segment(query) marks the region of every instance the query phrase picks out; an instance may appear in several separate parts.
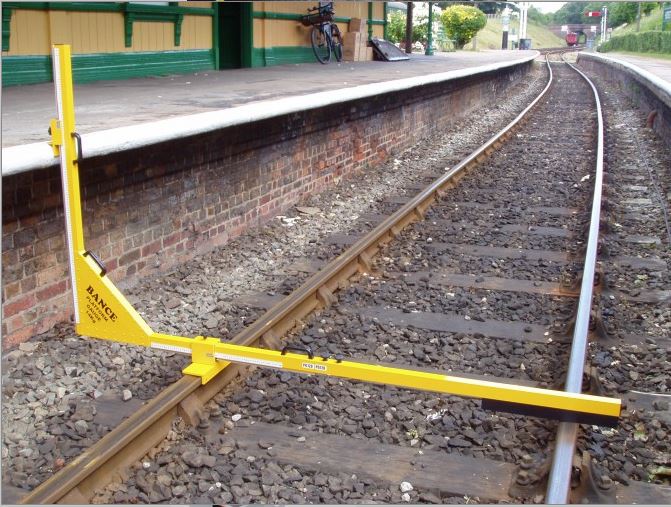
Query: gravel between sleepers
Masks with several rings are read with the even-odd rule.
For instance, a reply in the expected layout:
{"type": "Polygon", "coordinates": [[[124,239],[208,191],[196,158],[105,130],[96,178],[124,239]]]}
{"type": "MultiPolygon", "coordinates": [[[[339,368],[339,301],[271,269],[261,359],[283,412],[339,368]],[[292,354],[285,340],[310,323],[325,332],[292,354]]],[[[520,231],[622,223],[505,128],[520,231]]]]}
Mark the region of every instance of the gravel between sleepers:
{"type": "MultiPolygon", "coordinates": [[[[321,243],[331,234],[366,230],[372,224],[357,223],[359,216],[368,213],[383,213],[387,205],[383,201],[390,193],[405,194],[404,187],[426,180],[426,175],[441,172],[458,161],[511,120],[543,86],[546,78],[544,67],[539,64],[515,88],[519,93],[502,100],[492,100],[493,106],[479,109],[448,132],[435,133],[428,139],[367,173],[365,178],[356,177],[341,181],[332,189],[319,195],[307,196],[299,205],[308,209],[306,214],[294,208],[266,225],[170,272],[146,278],[124,293],[156,331],[192,335],[205,333],[227,339],[252,321],[259,310],[236,304],[236,299],[250,292],[286,293],[309,275],[292,267],[308,258],[328,260],[343,248],[321,243]]],[[[2,453],[3,483],[29,491],[109,431],[120,419],[136,410],[140,400],[147,400],[178,378],[187,360],[182,356],[76,336],[70,325],[62,324],[3,356],[2,453]]]]}
{"type": "MultiPolygon", "coordinates": [[[[429,450],[517,463],[529,455],[537,459],[546,456],[556,430],[556,422],[506,414],[494,414],[481,409],[479,401],[322,377],[309,377],[287,372],[257,370],[227,387],[208,406],[211,422],[225,430],[261,422],[280,424],[293,428],[298,439],[303,431],[316,431],[414,448],[421,452],[429,450]]],[[[402,278],[373,273],[338,294],[338,305],[321,311],[290,339],[311,347],[317,355],[340,353],[356,359],[372,359],[419,367],[533,381],[554,388],[564,372],[567,344],[555,342],[537,343],[404,327],[360,313],[369,306],[418,311],[450,312],[476,319],[489,318],[552,325],[546,314],[570,314],[574,301],[560,301],[549,297],[519,293],[454,289],[450,293],[421,283],[408,291],[402,278]]],[[[439,498],[419,489],[402,493],[400,485],[366,484],[358,477],[315,474],[298,466],[278,464],[269,451],[268,458],[253,457],[232,435],[211,439],[197,429],[179,426],[171,440],[137,464],[127,482],[111,485],[96,495],[95,502],[123,501],[260,502],[278,503],[293,502],[452,502],[455,498],[439,498]],[[188,448],[202,458],[194,460],[182,456],[188,448]]],[[[402,265],[425,270],[438,264],[441,254],[422,249],[429,241],[413,241],[424,224],[415,224],[383,252],[376,263],[378,271],[403,271],[402,265]],[[393,266],[384,259],[398,259],[397,266],[393,266]]],[[[579,164],[552,168],[564,171],[571,182],[571,195],[555,192],[539,183],[533,200],[551,206],[585,203],[578,198],[590,189],[574,187],[584,174],[579,164]]],[[[479,179],[496,181],[496,170],[479,179]]],[[[510,187],[501,187],[500,194],[510,197],[510,187]]],[[[468,270],[468,258],[463,258],[460,267],[468,270]]],[[[448,199],[462,194],[458,186],[448,199]]],[[[528,167],[515,167],[521,176],[528,167]]],[[[431,213],[437,214],[442,207],[440,202],[431,213]]],[[[468,181],[477,180],[477,175],[470,175],[468,181]]],[[[537,179],[547,176],[538,172],[537,179]]]]}
{"type": "Polygon", "coordinates": [[[671,307],[668,302],[648,303],[629,301],[620,294],[635,296],[655,290],[671,290],[671,244],[661,205],[664,200],[668,211],[671,204],[671,147],[664,144],[646,124],[646,117],[622,94],[614,90],[610,83],[598,76],[592,76],[599,90],[605,110],[607,187],[604,194],[609,206],[605,213],[608,229],[604,235],[602,263],[608,290],[601,297],[603,319],[612,336],[610,341],[596,341],[590,344],[589,355],[592,366],[597,368],[599,380],[606,395],[622,396],[626,404],[632,397],[640,406],[627,406],[618,428],[585,427],[578,443],[579,451],[588,450],[602,473],[623,484],[634,480],[670,485],[669,472],[671,468],[671,411],[668,404],[671,399],[671,307]],[[612,262],[612,257],[625,256],[662,260],[667,264],[665,268],[634,268],[612,262]],[[659,244],[631,242],[632,235],[658,238],[659,244]],[[625,340],[627,334],[641,338],[625,340]]]}

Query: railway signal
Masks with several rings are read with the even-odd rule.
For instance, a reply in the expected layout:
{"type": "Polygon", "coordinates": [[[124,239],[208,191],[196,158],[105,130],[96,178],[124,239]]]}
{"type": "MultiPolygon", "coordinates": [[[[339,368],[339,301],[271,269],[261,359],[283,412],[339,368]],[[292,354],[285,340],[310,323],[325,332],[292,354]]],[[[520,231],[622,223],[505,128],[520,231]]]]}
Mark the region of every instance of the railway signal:
{"type": "Polygon", "coordinates": [[[589,11],[584,13],[584,16],[589,17],[601,17],[601,15],[602,15],[600,11],[589,11]]]}
{"type": "MultiPolygon", "coordinates": [[[[192,338],[158,333],[151,328],[106,275],[106,270],[100,259],[85,247],[79,179],[79,164],[83,155],[80,138],[75,129],[74,101],[70,45],[56,44],[52,49],[53,71],[56,94],[58,118],[51,121],[51,143],[55,155],[60,157],[67,240],[75,315],[75,331],[82,335],[190,355],[193,362],[182,371],[186,374],[200,377],[204,385],[231,363],[249,364],[266,368],[338,377],[368,382],[481,399],[485,408],[528,414],[571,422],[608,426],[617,424],[621,409],[621,401],[613,398],[509,384],[504,382],[477,380],[435,372],[426,372],[344,360],[340,355],[316,357],[309,348],[286,347],[280,351],[223,342],[217,338],[200,336],[192,338]]],[[[263,333],[273,335],[271,327],[262,329],[263,333]]]]}

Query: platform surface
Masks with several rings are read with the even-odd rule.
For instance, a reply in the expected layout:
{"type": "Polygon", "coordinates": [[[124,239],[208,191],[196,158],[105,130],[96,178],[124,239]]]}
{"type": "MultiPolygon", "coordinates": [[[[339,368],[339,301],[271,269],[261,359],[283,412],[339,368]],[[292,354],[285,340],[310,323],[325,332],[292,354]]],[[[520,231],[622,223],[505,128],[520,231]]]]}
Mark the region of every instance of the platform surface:
{"type": "Polygon", "coordinates": [[[610,52],[606,53],[601,53],[602,56],[626,62],[635,65],[640,68],[647,71],[665,81],[671,85],[671,59],[666,59],[644,56],[624,54],[615,52],[610,52]]]}
{"type": "MultiPolygon", "coordinates": [[[[107,81],[75,85],[75,94],[77,130],[82,134],[116,127],[133,125],[173,117],[223,109],[259,101],[425,75],[513,60],[532,55],[536,51],[484,51],[474,52],[438,53],[431,57],[415,54],[408,61],[390,62],[333,62],[327,65],[311,63],[236,70],[210,71],[174,76],[107,81]]],[[[51,118],[55,116],[53,83],[9,87],[2,90],[2,148],[49,140],[47,129],[51,118]]]]}

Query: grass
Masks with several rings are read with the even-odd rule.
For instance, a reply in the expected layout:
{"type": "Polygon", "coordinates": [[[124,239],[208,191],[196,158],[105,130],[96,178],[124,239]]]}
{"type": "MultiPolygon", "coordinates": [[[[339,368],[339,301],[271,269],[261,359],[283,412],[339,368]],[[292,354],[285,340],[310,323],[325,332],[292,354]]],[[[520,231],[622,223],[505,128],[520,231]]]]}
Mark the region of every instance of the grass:
{"type": "MultiPolygon", "coordinates": [[[[566,46],[565,41],[550,31],[544,26],[529,21],[527,28],[527,36],[532,39],[532,48],[535,49],[553,47],[561,47],[566,46]]],[[[501,49],[502,35],[502,27],[501,20],[496,18],[488,18],[486,26],[477,35],[477,50],[496,49],[501,49]]],[[[511,20],[510,29],[514,29],[517,34],[519,31],[518,20],[511,20]]],[[[464,48],[466,50],[473,50],[473,42],[469,42],[464,48]]]]}
{"type": "MultiPolygon", "coordinates": [[[[640,31],[661,30],[662,22],[662,9],[658,7],[648,15],[643,15],[641,18],[640,31]]],[[[619,27],[614,28],[613,33],[612,31],[613,36],[625,35],[631,33],[636,33],[636,21],[619,27]]]]}

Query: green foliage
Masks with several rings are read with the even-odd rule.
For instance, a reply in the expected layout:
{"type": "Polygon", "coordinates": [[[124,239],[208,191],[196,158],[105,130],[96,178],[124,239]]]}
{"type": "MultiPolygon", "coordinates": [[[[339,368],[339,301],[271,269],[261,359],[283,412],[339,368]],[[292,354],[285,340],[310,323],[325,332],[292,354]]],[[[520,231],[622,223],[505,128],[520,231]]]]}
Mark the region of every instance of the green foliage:
{"type": "Polygon", "coordinates": [[[419,42],[426,46],[428,42],[428,16],[418,16],[413,19],[413,34],[412,38],[413,42],[419,42]]]}
{"type": "Polygon", "coordinates": [[[620,51],[643,52],[671,54],[671,32],[653,31],[648,32],[632,33],[620,36],[615,36],[598,48],[599,52],[620,51]]]}
{"type": "MultiPolygon", "coordinates": [[[[635,33],[639,32],[661,30],[662,26],[662,16],[663,14],[662,9],[657,6],[649,13],[641,16],[640,30],[637,30],[637,25],[636,21],[625,26],[617,27],[613,33],[613,36],[618,36],[630,33],[635,33]]],[[[667,30],[671,29],[671,26],[667,26],[667,30]]]]}
{"type": "MultiPolygon", "coordinates": [[[[638,9],[638,2],[616,2],[566,2],[560,9],[553,14],[552,21],[556,24],[580,24],[585,23],[598,24],[598,20],[584,16],[583,13],[589,11],[600,11],[604,5],[608,8],[608,24],[612,27],[619,26],[625,23],[631,23],[636,20],[638,9]]],[[[648,14],[657,7],[657,2],[641,2],[641,14],[648,14]]]]}
{"type": "Polygon", "coordinates": [[[534,21],[541,25],[546,25],[550,24],[552,16],[551,14],[545,14],[533,6],[530,6],[527,12],[528,18],[530,21],[534,21]]]}
{"type": "MultiPolygon", "coordinates": [[[[387,30],[388,39],[392,42],[399,43],[405,40],[406,22],[406,14],[400,11],[395,11],[390,14],[387,30]]],[[[413,16],[413,26],[412,41],[426,44],[428,35],[428,16],[413,16]]]]}
{"type": "Polygon", "coordinates": [[[440,18],[446,33],[451,39],[455,40],[457,47],[461,49],[467,43],[476,35],[478,31],[485,27],[487,19],[484,13],[475,7],[463,5],[453,5],[444,10],[440,18]]]}
{"type": "Polygon", "coordinates": [[[390,13],[388,22],[387,31],[387,35],[389,40],[394,43],[398,43],[404,40],[405,35],[406,23],[406,15],[402,12],[398,11],[394,11],[390,13]]]}
{"type": "MultiPolygon", "coordinates": [[[[482,11],[487,14],[494,14],[503,10],[506,6],[506,2],[497,2],[494,1],[490,2],[475,2],[475,6],[482,11]]],[[[518,10],[518,8],[514,3],[508,6],[514,10],[518,10]]]]}

